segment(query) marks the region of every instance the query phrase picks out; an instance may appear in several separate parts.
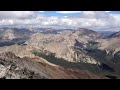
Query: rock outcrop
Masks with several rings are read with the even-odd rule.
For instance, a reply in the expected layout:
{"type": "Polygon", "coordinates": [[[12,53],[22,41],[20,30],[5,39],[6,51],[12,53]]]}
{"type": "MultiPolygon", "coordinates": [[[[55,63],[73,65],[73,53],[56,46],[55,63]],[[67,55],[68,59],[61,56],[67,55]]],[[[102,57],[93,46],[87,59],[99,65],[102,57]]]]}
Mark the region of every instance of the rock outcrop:
{"type": "Polygon", "coordinates": [[[26,57],[22,58],[18,57],[14,54],[10,52],[8,52],[0,54],[0,79],[100,79],[100,77],[94,74],[89,72],[90,71],[85,71],[74,69],[66,69],[61,67],[50,65],[49,63],[45,62],[39,58],[32,58],[26,57]]]}

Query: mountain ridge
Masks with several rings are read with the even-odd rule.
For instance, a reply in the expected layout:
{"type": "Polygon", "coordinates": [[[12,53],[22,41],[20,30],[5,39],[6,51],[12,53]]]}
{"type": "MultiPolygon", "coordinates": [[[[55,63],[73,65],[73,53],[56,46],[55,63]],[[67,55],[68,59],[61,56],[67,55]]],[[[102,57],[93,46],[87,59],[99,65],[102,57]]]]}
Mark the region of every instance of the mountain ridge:
{"type": "Polygon", "coordinates": [[[16,55],[10,52],[8,52],[0,54],[0,78],[3,79],[3,78],[6,79],[53,79],[51,78],[56,79],[68,79],[66,78],[71,79],[91,79],[95,78],[97,79],[101,78],[89,72],[77,70],[67,69],[61,68],[63,67],[59,68],[54,66],[52,66],[44,62],[40,62],[39,60],[39,63],[35,61],[34,61],[30,58],[20,58],[16,56],[14,56],[16,55]]]}
{"type": "MultiPolygon", "coordinates": [[[[24,67],[24,63],[26,65],[27,69],[29,69],[27,73],[28,74],[34,71],[34,74],[33,74],[34,78],[38,78],[42,77],[40,73],[42,73],[44,79],[45,78],[94,78],[94,77],[93,73],[97,75],[102,75],[99,77],[100,76],[96,77],[95,75],[95,78],[100,78],[101,76],[105,78],[108,76],[117,75],[115,76],[119,77],[119,71],[118,66],[119,68],[119,62],[117,65],[116,61],[112,60],[114,59],[118,60],[119,56],[118,57],[119,53],[118,52],[120,51],[119,46],[119,38],[110,38],[105,39],[104,35],[98,33],[92,30],[81,28],[73,30],[62,30],[56,31],[51,29],[47,29],[39,31],[34,30],[30,28],[23,29],[19,29],[13,30],[16,28],[12,29],[8,29],[4,31],[0,30],[4,34],[5,38],[1,38],[0,47],[0,53],[1,63],[6,62],[12,62],[16,64],[20,64],[20,67],[24,67]],[[115,48],[116,50],[115,57],[111,56],[114,54],[112,54],[115,48]],[[39,54],[37,57],[32,51],[39,52],[39,54]],[[37,77],[36,76],[35,72],[37,72],[37,77]],[[116,63],[116,66],[113,64],[116,63]],[[10,46],[9,44],[8,42],[10,42],[10,46]],[[62,66],[66,65],[66,67],[62,66]],[[88,70],[87,72],[84,70],[88,70]],[[57,74],[55,73],[59,73],[59,75],[57,74]],[[111,46],[114,45],[114,47],[111,46]],[[103,58],[100,57],[103,56],[103,58]],[[5,61],[3,61],[5,58],[5,61]],[[40,65],[37,64],[40,63],[40,65]],[[107,60],[109,59],[110,61],[107,60]],[[81,73],[83,72],[84,74],[81,73]],[[70,76],[68,75],[71,74],[70,76]],[[42,68],[42,72],[41,71],[42,68]]],[[[0,75],[5,75],[6,72],[13,73],[10,71],[11,65],[6,67],[2,64],[1,66],[1,70],[2,74],[0,75]]],[[[29,75],[28,76],[26,75],[22,77],[18,76],[22,74],[18,74],[20,73],[15,74],[16,71],[14,70],[15,71],[13,76],[11,77],[16,78],[21,78],[26,77],[24,78],[29,78],[29,75]]],[[[24,72],[24,69],[19,68],[20,72],[24,72]]],[[[2,33],[0,36],[2,37],[2,33]]],[[[30,76],[32,79],[33,77],[30,76]]]]}

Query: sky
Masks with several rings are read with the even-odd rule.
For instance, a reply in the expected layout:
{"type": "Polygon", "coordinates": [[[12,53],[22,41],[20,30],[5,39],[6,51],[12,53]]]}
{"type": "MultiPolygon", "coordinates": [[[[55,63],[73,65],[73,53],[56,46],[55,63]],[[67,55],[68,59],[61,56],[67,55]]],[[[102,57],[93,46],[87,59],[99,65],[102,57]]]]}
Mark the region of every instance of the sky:
{"type": "Polygon", "coordinates": [[[0,11],[0,25],[23,25],[40,26],[46,26],[48,27],[53,26],[57,27],[72,28],[85,28],[97,30],[102,30],[119,31],[120,29],[120,11],[0,11]]]}

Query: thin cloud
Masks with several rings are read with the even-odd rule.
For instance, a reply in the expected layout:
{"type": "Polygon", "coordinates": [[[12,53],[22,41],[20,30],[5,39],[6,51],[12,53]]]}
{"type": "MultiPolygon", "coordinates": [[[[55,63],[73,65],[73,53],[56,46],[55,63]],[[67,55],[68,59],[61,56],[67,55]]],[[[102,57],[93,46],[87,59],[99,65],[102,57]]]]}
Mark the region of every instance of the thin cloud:
{"type": "Polygon", "coordinates": [[[56,11],[56,13],[65,14],[70,14],[81,13],[81,11],[56,11]]]}
{"type": "Polygon", "coordinates": [[[38,11],[36,12],[44,13],[46,11],[38,11]]]}
{"type": "Polygon", "coordinates": [[[110,13],[112,11],[106,11],[104,12],[110,13]]]}
{"type": "Polygon", "coordinates": [[[14,19],[14,18],[18,19],[22,19],[23,17],[23,19],[27,18],[31,18],[36,16],[34,12],[32,11],[0,11],[0,19],[14,19]]]}

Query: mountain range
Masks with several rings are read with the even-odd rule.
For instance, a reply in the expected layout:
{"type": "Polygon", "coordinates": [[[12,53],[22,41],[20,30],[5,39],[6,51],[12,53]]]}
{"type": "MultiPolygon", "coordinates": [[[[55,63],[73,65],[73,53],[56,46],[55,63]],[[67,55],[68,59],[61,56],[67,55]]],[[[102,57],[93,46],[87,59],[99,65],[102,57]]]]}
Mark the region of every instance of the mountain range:
{"type": "Polygon", "coordinates": [[[68,29],[55,30],[51,28],[42,30],[37,30],[30,28],[1,28],[0,31],[0,78],[9,79],[16,79],[14,78],[23,79],[44,79],[42,78],[49,79],[99,79],[120,78],[120,60],[119,62],[120,56],[120,32],[116,32],[112,34],[108,35],[103,34],[89,29],[83,28],[79,28],[74,30],[68,29]]]}

